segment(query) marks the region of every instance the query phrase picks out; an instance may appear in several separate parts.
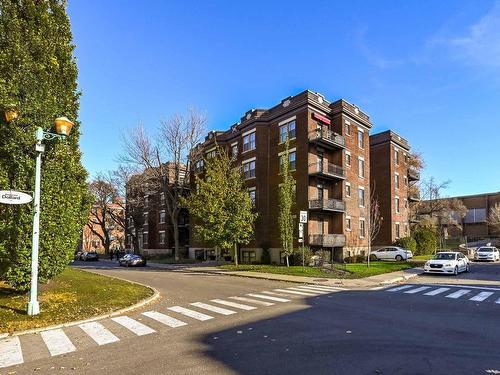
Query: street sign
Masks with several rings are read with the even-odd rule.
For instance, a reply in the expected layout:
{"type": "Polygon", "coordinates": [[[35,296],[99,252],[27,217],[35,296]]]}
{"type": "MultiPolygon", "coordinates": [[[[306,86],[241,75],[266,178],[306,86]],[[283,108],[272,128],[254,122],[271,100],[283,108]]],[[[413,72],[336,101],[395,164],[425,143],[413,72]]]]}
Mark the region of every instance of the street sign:
{"type": "Polygon", "coordinates": [[[32,196],[26,193],[17,191],[5,190],[0,190],[0,203],[7,204],[25,204],[31,202],[33,198],[32,196]]]}
{"type": "Polygon", "coordinates": [[[298,226],[299,232],[299,238],[303,238],[304,232],[304,225],[303,223],[299,223],[299,228],[298,226]]]}
{"type": "Polygon", "coordinates": [[[299,222],[302,223],[307,223],[308,219],[308,212],[306,211],[300,211],[300,218],[299,222]]]}

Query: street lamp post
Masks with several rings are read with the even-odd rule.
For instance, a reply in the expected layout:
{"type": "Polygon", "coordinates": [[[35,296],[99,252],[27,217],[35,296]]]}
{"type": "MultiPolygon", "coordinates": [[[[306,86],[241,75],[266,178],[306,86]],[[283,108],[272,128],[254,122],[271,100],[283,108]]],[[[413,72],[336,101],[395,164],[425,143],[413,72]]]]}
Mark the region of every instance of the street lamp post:
{"type": "MultiPolygon", "coordinates": [[[[44,140],[58,139],[63,140],[68,136],[74,124],[67,117],[60,117],[55,120],[55,133],[44,131],[41,127],[37,127],[36,132],[36,142],[35,146],[36,156],[35,176],[34,205],[33,221],[32,244],[31,277],[30,299],[28,304],[27,311],[28,315],[36,315],[40,313],[39,303],[37,298],[38,292],[38,266],[39,244],[39,236],[40,232],[39,228],[40,208],[41,184],[41,167],[42,155],[45,150],[44,140]]],[[[5,119],[9,122],[17,118],[19,113],[11,109],[5,112],[5,119]]]]}

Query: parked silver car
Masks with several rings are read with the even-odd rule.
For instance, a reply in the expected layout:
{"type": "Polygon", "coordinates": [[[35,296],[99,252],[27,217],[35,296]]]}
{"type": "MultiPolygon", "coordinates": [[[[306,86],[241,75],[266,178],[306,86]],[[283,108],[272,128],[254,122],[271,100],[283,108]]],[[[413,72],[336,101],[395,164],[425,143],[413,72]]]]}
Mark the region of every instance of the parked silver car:
{"type": "Polygon", "coordinates": [[[409,250],[404,249],[400,247],[394,246],[390,246],[388,247],[384,247],[372,252],[371,257],[372,260],[386,260],[405,261],[413,257],[413,253],[409,250]]]}
{"type": "Polygon", "coordinates": [[[499,250],[495,247],[489,246],[484,246],[478,248],[475,253],[474,258],[475,261],[482,261],[480,260],[488,261],[492,261],[494,262],[500,260],[500,254],[499,250]]]}

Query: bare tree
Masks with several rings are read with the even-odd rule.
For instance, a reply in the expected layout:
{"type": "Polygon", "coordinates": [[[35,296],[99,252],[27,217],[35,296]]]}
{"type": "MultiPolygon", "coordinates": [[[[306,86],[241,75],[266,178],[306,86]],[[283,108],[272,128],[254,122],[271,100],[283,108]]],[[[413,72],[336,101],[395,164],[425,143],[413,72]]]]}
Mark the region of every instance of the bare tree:
{"type": "Polygon", "coordinates": [[[201,140],[205,132],[206,116],[191,108],[186,115],[176,114],[166,120],[160,122],[157,136],[150,136],[141,124],[131,132],[124,140],[125,154],[119,159],[127,165],[136,167],[147,173],[152,187],[157,192],[162,192],[165,197],[166,212],[172,227],[175,247],[174,252],[175,259],[179,259],[179,216],[182,209],[181,198],[185,196],[189,190],[190,153],[201,140]]]}
{"type": "Polygon", "coordinates": [[[370,216],[369,231],[368,235],[369,245],[367,259],[367,263],[368,267],[370,266],[371,248],[373,242],[379,233],[382,225],[383,217],[381,216],[380,207],[376,193],[375,183],[373,183],[370,192],[370,216]]]}
{"type": "Polygon", "coordinates": [[[496,231],[500,232],[500,203],[496,203],[493,207],[490,208],[490,210],[487,221],[488,225],[490,226],[496,231]]]}

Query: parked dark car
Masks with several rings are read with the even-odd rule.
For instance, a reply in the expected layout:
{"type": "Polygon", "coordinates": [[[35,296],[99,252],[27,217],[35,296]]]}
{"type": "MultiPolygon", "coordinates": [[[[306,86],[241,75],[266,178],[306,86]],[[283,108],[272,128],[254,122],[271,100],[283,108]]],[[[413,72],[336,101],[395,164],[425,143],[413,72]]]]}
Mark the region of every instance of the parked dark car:
{"type": "Polygon", "coordinates": [[[84,252],[83,251],[79,251],[75,253],[74,260],[82,260],[82,257],[84,252]]]}
{"type": "Polygon", "coordinates": [[[84,252],[81,258],[84,261],[98,261],[99,259],[99,254],[96,252],[84,252]]]}
{"type": "Polygon", "coordinates": [[[120,258],[119,261],[119,265],[128,267],[135,266],[146,266],[146,258],[143,256],[139,254],[127,254],[120,258]]]}

